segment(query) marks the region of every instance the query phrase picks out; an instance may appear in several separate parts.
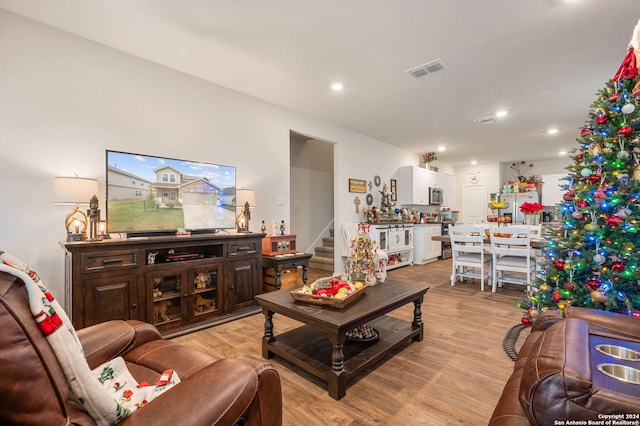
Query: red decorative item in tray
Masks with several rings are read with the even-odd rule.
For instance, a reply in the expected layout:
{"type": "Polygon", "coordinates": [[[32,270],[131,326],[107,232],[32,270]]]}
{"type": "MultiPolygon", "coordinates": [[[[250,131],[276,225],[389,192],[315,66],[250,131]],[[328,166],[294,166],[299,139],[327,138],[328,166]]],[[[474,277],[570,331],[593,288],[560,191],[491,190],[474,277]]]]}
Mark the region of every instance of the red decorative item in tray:
{"type": "Polygon", "coordinates": [[[361,288],[343,299],[327,296],[319,296],[314,294],[302,293],[299,292],[300,288],[291,291],[290,293],[294,300],[301,302],[331,307],[341,309],[349,305],[358,299],[367,291],[368,285],[366,284],[361,288]]]}

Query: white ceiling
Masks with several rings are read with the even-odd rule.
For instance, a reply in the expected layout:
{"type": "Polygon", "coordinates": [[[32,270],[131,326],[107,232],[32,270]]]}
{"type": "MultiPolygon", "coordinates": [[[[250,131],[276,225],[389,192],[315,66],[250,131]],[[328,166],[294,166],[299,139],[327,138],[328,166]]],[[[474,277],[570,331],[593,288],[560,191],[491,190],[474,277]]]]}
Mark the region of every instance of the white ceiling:
{"type": "Polygon", "coordinates": [[[418,153],[433,151],[441,144],[447,149],[438,159],[452,165],[468,164],[473,158],[479,162],[557,159],[559,150],[573,148],[597,91],[615,74],[625,54],[634,28],[640,17],[640,0],[272,0],[268,1],[250,0],[0,0],[1,8],[97,42],[327,122],[335,124],[418,153]],[[449,67],[438,73],[415,80],[405,71],[440,57],[449,67]],[[496,123],[479,126],[473,120],[490,116],[501,107],[511,113],[496,123]],[[337,94],[330,91],[330,83],[340,80],[346,88],[337,94]],[[545,133],[550,126],[560,130],[554,137],[545,133]]]}

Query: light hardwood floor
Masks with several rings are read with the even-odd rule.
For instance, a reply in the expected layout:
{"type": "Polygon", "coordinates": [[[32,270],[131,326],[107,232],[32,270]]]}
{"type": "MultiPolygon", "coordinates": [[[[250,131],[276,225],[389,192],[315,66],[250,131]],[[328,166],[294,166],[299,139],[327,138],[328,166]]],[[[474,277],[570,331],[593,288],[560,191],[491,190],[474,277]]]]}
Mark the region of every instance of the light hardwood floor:
{"type": "MultiPolygon", "coordinates": [[[[430,287],[423,304],[424,338],[422,342],[414,342],[396,351],[367,371],[349,381],[346,396],[337,402],[328,395],[325,383],[278,357],[270,360],[281,375],[283,398],[283,425],[486,425],[515,363],[502,350],[502,341],[507,331],[520,321],[522,311],[513,302],[522,297],[524,288],[519,286],[500,288],[494,295],[488,290],[480,293],[479,282],[471,281],[450,286],[451,261],[446,260],[424,265],[408,266],[389,271],[388,279],[426,284],[430,287]]],[[[248,354],[260,358],[264,316],[258,314],[173,339],[202,349],[218,357],[225,357],[237,354],[248,354]]],[[[275,334],[297,327],[300,323],[275,314],[274,318],[275,334]]],[[[396,317],[411,321],[413,313],[413,303],[391,313],[396,317]]],[[[309,281],[328,274],[322,271],[310,271],[309,281]]],[[[528,333],[527,329],[521,336],[521,341],[528,333]]]]}

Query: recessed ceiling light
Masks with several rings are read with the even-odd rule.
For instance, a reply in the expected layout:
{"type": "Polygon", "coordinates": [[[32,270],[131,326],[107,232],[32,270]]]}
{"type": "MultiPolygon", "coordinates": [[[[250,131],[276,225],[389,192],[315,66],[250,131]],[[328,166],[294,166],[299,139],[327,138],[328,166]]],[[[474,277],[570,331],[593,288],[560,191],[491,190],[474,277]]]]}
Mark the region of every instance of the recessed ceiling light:
{"type": "Polygon", "coordinates": [[[445,146],[440,146],[436,149],[440,152],[446,151],[444,150],[446,149],[445,146]]]}
{"type": "Polygon", "coordinates": [[[547,130],[547,134],[551,135],[553,134],[557,134],[559,130],[556,128],[551,128],[547,130]]]}
{"type": "Polygon", "coordinates": [[[495,113],[495,116],[499,118],[504,117],[507,115],[508,115],[508,111],[504,110],[500,110],[495,113]]]}
{"type": "Polygon", "coordinates": [[[558,154],[561,155],[566,155],[567,153],[567,151],[561,150],[563,151],[559,151],[558,154]]]}
{"type": "Polygon", "coordinates": [[[337,83],[332,83],[331,88],[334,91],[339,91],[343,90],[344,87],[342,83],[336,82],[337,83]]]}
{"type": "Polygon", "coordinates": [[[475,160],[473,160],[469,163],[472,165],[476,165],[477,163],[477,161],[475,160]]]}

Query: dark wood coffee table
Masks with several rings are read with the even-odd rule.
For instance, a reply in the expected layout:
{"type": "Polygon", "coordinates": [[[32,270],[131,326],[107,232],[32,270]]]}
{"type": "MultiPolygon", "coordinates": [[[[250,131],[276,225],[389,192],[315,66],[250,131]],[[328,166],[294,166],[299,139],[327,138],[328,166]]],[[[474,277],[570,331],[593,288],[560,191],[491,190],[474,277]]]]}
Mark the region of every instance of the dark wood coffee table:
{"type": "Polygon", "coordinates": [[[368,288],[366,293],[352,304],[342,309],[338,309],[295,301],[289,293],[292,288],[258,295],[256,299],[262,307],[265,318],[265,331],[262,342],[262,355],[266,358],[271,358],[277,355],[327,382],[329,395],[335,399],[341,399],[346,393],[347,379],[367,367],[378,361],[392,350],[409,340],[421,341],[423,337],[423,328],[421,307],[424,295],[430,288],[421,285],[391,281],[387,281],[368,288]],[[379,332],[379,339],[374,342],[353,342],[347,340],[346,332],[365,324],[369,325],[379,332]],[[306,324],[276,337],[274,334],[273,319],[275,312],[306,324]],[[383,315],[411,302],[414,302],[413,319],[411,323],[383,315]]]}

